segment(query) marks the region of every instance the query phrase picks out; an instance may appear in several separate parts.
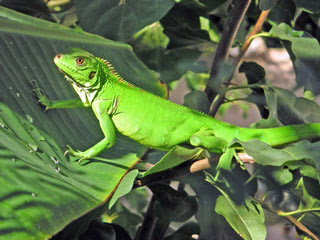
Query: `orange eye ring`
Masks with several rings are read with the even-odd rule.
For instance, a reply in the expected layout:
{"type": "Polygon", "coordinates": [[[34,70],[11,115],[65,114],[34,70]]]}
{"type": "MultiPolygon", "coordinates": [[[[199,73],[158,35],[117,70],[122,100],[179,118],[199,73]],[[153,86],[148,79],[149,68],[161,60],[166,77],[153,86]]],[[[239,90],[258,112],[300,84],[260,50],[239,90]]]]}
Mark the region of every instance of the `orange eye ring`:
{"type": "Polygon", "coordinates": [[[78,57],[76,58],[76,62],[78,65],[82,65],[84,62],[85,61],[84,58],[80,57],[78,57]]]}

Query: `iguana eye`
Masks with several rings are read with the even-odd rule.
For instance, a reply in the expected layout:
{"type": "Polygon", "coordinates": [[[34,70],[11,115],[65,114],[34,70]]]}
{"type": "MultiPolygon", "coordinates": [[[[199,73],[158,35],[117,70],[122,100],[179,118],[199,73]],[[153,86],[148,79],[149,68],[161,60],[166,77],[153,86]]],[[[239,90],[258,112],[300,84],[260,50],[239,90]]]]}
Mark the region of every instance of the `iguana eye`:
{"type": "Polygon", "coordinates": [[[96,73],[97,72],[92,71],[91,73],[90,71],[89,78],[90,80],[93,79],[96,73]]]}
{"type": "Polygon", "coordinates": [[[84,62],[84,58],[80,57],[78,57],[77,59],[76,57],[76,62],[78,65],[82,65],[84,62]]]}

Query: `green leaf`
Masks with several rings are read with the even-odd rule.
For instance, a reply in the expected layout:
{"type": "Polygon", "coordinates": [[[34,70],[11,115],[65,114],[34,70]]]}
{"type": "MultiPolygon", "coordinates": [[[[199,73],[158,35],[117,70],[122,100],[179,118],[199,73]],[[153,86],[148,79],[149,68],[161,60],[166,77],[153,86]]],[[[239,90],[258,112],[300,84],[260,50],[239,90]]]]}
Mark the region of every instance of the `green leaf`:
{"type": "MultiPolygon", "coordinates": [[[[308,177],[303,177],[303,183],[306,190],[309,195],[317,199],[320,199],[320,188],[319,181],[316,180],[316,179],[308,177]]],[[[320,207],[320,204],[319,205],[320,207]]]]}
{"type": "Polygon", "coordinates": [[[215,207],[215,211],[219,214],[225,217],[228,222],[236,232],[241,235],[242,239],[265,239],[266,235],[266,228],[264,224],[264,214],[261,205],[251,200],[246,200],[245,204],[241,205],[236,205],[228,196],[225,192],[218,188],[223,195],[219,196],[217,199],[215,207]]]}
{"type": "Polygon", "coordinates": [[[161,60],[161,67],[160,72],[161,78],[164,82],[168,84],[173,81],[179,80],[183,74],[185,74],[187,71],[196,66],[195,64],[198,59],[201,55],[200,51],[196,49],[182,48],[176,48],[178,49],[167,50],[163,56],[161,60]]]}
{"type": "Polygon", "coordinates": [[[320,154],[318,150],[320,146],[320,142],[311,143],[307,140],[303,140],[289,145],[281,149],[272,148],[271,146],[256,139],[252,139],[246,142],[236,141],[233,144],[237,143],[243,146],[245,151],[252,157],[254,158],[256,162],[262,165],[281,166],[288,162],[299,161],[308,159],[312,161],[318,171],[318,177],[320,170],[320,154]]]}
{"type": "Polygon", "coordinates": [[[207,97],[203,91],[193,91],[184,96],[184,105],[193,109],[195,109],[199,111],[204,113],[208,113],[209,111],[210,104],[207,97]]]}
{"type": "Polygon", "coordinates": [[[248,84],[254,84],[264,79],[265,75],[265,72],[263,67],[262,67],[258,64],[254,62],[243,62],[239,68],[239,72],[241,73],[245,73],[246,76],[248,81],[248,84]]]}
{"type": "Polygon", "coordinates": [[[167,170],[174,167],[179,165],[184,162],[189,160],[192,159],[200,154],[203,150],[204,149],[198,148],[188,148],[181,146],[178,145],[173,148],[156,164],[146,172],[145,172],[143,176],[145,177],[150,174],[162,171],[167,170]]]}
{"type": "Polygon", "coordinates": [[[78,97],[72,88],[60,73],[53,62],[53,57],[58,53],[70,47],[80,47],[100,57],[107,58],[114,66],[122,77],[132,83],[161,96],[166,96],[166,90],[155,77],[139,60],[128,45],[114,42],[98,36],[75,30],[45,21],[26,16],[4,8],[0,7],[0,48],[2,56],[0,63],[1,74],[0,79],[0,101],[6,104],[9,108],[2,104],[0,133],[0,180],[2,188],[0,190],[0,220],[0,231],[6,239],[45,239],[57,233],[69,223],[107,201],[114,191],[123,177],[139,160],[147,148],[117,134],[117,141],[114,147],[81,167],[73,158],[67,159],[63,156],[64,146],[69,144],[78,149],[86,149],[101,140],[103,136],[97,120],[90,109],[51,110],[47,112],[42,111],[32,90],[34,86],[31,81],[36,81],[50,99],[67,99],[78,97]]]}
{"type": "Polygon", "coordinates": [[[204,91],[206,85],[209,78],[209,74],[207,73],[195,73],[191,71],[188,71],[185,75],[185,76],[188,86],[189,89],[192,90],[200,91],[204,91]]]}
{"type": "Polygon", "coordinates": [[[1,185],[0,196],[2,200],[0,204],[0,220],[0,230],[6,239],[43,239],[58,232],[70,222],[107,201],[124,175],[139,160],[134,153],[119,152],[114,155],[86,165],[81,167],[74,158],[70,161],[63,154],[63,150],[54,139],[40,130],[23,117],[17,116],[5,105],[0,103],[0,120],[1,124],[0,133],[0,181],[1,185]]]}
{"type": "Polygon", "coordinates": [[[288,24],[281,23],[281,24],[273,26],[269,33],[271,37],[275,37],[280,39],[290,55],[291,59],[293,63],[296,74],[296,80],[299,86],[303,86],[317,95],[320,93],[319,80],[320,71],[319,67],[320,61],[320,46],[318,40],[308,35],[303,32],[293,30],[288,24]]]}
{"type": "Polygon", "coordinates": [[[261,10],[267,10],[273,8],[273,7],[277,2],[279,0],[260,0],[259,2],[259,6],[261,10]]]}
{"type": "Polygon", "coordinates": [[[230,226],[226,221],[224,217],[216,213],[213,208],[216,202],[217,197],[220,195],[220,192],[215,188],[209,182],[204,179],[204,173],[194,174],[188,175],[183,178],[183,182],[191,186],[192,190],[196,193],[198,202],[198,211],[196,215],[196,218],[201,229],[199,239],[209,239],[213,236],[218,236],[219,240],[227,236],[231,239],[238,239],[238,235],[230,226]]]}
{"type": "Polygon", "coordinates": [[[111,1],[99,0],[90,1],[84,0],[80,0],[76,2],[78,20],[81,26],[85,31],[103,36],[113,40],[121,41],[125,42],[129,40],[132,35],[142,29],[142,28],[159,20],[174,6],[174,0],[120,0],[122,1],[115,0],[111,1]]]}
{"type": "Polygon", "coordinates": [[[135,179],[138,174],[139,171],[137,169],[131,171],[127,174],[124,177],[121,181],[119,185],[114,193],[111,198],[109,202],[109,208],[111,208],[116,202],[119,198],[129,193],[131,190],[135,179]]]}
{"type": "Polygon", "coordinates": [[[163,28],[159,22],[157,22],[144,28],[135,34],[129,43],[132,46],[135,53],[149,68],[156,71],[160,71],[162,68],[162,59],[164,56],[167,45],[169,41],[168,37],[163,33],[163,28]]]}
{"type": "MultiPolygon", "coordinates": [[[[319,177],[317,169],[313,166],[304,164],[305,165],[300,166],[300,172],[302,176],[306,176],[311,178],[318,179],[319,177]]],[[[290,168],[295,168],[297,167],[293,164],[294,165],[289,165],[290,168]]]]}
{"type": "Polygon", "coordinates": [[[314,102],[302,97],[298,97],[290,91],[285,89],[274,87],[266,87],[268,88],[263,88],[269,112],[269,118],[279,119],[283,124],[287,125],[299,123],[319,122],[320,116],[320,108],[318,104],[314,102]]]}
{"type": "Polygon", "coordinates": [[[320,2],[317,0],[293,0],[297,7],[301,8],[306,11],[311,13],[316,14],[320,13],[320,2]]]}
{"type": "Polygon", "coordinates": [[[276,168],[278,169],[274,169],[271,174],[275,181],[281,185],[287,184],[293,180],[293,176],[289,169],[283,168],[276,168]]]}
{"type": "MultiPolygon", "coordinates": [[[[296,7],[292,0],[278,0],[276,4],[277,5],[274,5],[272,9],[269,13],[268,15],[268,19],[278,24],[284,23],[289,24],[294,20],[296,12],[296,7]]],[[[270,1],[272,2],[274,0],[270,1]]]]}
{"type": "Polygon", "coordinates": [[[207,17],[207,12],[203,5],[196,1],[192,0],[185,0],[175,4],[165,17],[160,20],[161,23],[164,28],[164,33],[168,36],[170,40],[169,44],[168,49],[172,49],[197,45],[201,43],[211,42],[209,35],[207,31],[201,30],[200,16],[207,17]]]}

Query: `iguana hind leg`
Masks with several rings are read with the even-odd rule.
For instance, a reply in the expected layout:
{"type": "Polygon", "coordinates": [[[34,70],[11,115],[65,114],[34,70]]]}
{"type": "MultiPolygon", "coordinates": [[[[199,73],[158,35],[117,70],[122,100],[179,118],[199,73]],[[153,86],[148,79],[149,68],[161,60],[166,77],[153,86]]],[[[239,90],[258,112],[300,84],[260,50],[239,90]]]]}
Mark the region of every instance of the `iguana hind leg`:
{"type": "Polygon", "coordinates": [[[228,143],[225,139],[218,137],[214,136],[214,134],[213,130],[200,130],[191,136],[190,140],[190,144],[193,146],[197,147],[201,147],[211,152],[222,153],[227,149],[228,143]]]}

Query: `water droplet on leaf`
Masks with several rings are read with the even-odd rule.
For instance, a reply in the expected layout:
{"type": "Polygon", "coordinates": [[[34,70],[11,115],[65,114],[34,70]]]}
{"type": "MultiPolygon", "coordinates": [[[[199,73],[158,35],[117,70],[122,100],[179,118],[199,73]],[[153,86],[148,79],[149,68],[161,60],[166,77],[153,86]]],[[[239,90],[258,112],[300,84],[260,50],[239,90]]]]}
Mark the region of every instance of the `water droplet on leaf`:
{"type": "Polygon", "coordinates": [[[29,143],[28,145],[31,149],[31,151],[35,151],[35,153],[38,149],[38,146],[37,146],[33,144],[29,143]]]}
{"type": "Polygon", "coordinates": [[[53,156],[50,157],[52,161],[56,164],[60,163],[59,162],[59,160],[53,156]]]}
{"type": "Polygon", "coordinates": [[[27,120],[31,123],[33,123],[33,119],[30,115],[26,114],[25,116],[27,120]]]}

